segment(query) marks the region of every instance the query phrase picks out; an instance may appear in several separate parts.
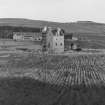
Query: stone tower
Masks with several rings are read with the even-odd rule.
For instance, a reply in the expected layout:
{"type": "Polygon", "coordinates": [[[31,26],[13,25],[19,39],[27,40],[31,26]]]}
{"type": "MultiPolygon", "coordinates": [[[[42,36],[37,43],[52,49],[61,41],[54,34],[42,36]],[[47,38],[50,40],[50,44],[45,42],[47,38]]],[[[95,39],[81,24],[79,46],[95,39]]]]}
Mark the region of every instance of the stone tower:
{"type": "Polygon", "coordinates": [[[64,52],[64,30],[59,28],[45,27],[43,31],[44,31],[43,35],[46,35],[45,41],[42,41],[46,43],[45,44],[44,46],[46,46],[46,51],[48,51],[50,53],[59,53],[64,52]]]}

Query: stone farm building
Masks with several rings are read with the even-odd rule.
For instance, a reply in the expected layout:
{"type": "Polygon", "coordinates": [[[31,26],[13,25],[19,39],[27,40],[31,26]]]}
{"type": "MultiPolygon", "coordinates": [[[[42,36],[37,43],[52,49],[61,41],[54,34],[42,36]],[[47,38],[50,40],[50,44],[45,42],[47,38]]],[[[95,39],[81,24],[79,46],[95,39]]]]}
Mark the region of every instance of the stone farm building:
{"type": "Polygon", "coordinates": [[[65,51],[66,50],[78,50],[76,49],[80,48],[79,39],[73,35],[75,34],[73,33],[65,33],[64,40],[65,51]]]}
{"type": "Polygon", "coordinates": [[[41,33],[31,32],[13,32],[13,40],[20,41],[28,40],[31,41],[41,41],[42,38],[41,33]]]}

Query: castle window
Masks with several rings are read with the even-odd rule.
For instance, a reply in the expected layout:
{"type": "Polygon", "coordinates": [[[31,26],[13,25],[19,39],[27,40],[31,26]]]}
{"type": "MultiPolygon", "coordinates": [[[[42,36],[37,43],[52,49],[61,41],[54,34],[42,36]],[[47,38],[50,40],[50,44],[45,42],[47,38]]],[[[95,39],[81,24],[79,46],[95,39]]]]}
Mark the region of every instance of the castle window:
{"type": "Polygon", "coordinates": [[[57,42],[56,45],[57,47],[57,42]]]}
{"type": "Polygon", "coordinates": [[[63,28],[60,32],[60,36],[63,36],[65,32],[64,32],[63,28]]]}
{"type": "Polygon", "coordinates": [[[56,35],[57,31],[57,29],[53,29],[52,31],[53,35],[56,35]]]}

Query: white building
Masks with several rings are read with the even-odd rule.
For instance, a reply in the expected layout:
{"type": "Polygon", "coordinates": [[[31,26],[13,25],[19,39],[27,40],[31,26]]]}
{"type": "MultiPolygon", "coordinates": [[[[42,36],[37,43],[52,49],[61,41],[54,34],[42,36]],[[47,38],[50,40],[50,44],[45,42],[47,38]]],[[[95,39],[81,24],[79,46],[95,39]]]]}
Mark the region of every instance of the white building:
{"type": "Polygon", "coordinates": [[[13,36],[13,40],[23,40],[23,36],[21,35],[16,34],[18,33],[14,33],[13,36]]]}
{"type": "Polygon", "coordinates": [[[13,40],[21,41],[25,40],[36,41],[41,41],[42,37],[41,38],[41,33],[29,32],[14,32],[13,35],[13,40]]]}
{"type": "Polygon", "coordinates": [[[73,41],[77,41],[78,39],[78,38],[73,36],[72,39],[73,41]]]}

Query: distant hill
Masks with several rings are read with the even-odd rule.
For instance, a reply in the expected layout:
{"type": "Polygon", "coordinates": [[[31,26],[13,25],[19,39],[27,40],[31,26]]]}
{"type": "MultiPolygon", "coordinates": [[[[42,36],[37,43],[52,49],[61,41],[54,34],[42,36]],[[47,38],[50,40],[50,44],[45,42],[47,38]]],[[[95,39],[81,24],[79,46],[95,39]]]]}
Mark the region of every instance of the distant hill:
{"type": "Polygon", "coordinates": [[[101,49],[105,49],[105,24],[103,23],[98,23],[91,21],[80,21],[68,23],[62,23],[46,21],[34,20],[19,18],[0,18],[0,38],[7,38],[12,39],[13,37],[13,32],[19,32],[17,31],[22,32],[22,31],[25,32],[34,32],[38,31],[39,32],[41,28],[45,26],[58,27],[62,28],[68,33],[73,33],[74,36],[78,37],[80,46],[83,48],[90,48],[101,49]]]}
{"type": "Polygon", "coordinates": [[[51,22],[47,21],[33,20],[28,19],[16,18],[1,18],[0,21],[0,26],[13,26],[30,27],[34,28],[32,27],[40,27],[49,26],[56,27],[60,27],[66,30],[66,32],[82,33],[96,33],[101,34],[99,33],[104,34],[105,34],[105,24],[93,22],[91,21],[80,21],[69,23],[65,23],[51,22]]]}

